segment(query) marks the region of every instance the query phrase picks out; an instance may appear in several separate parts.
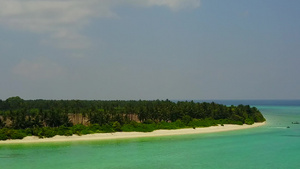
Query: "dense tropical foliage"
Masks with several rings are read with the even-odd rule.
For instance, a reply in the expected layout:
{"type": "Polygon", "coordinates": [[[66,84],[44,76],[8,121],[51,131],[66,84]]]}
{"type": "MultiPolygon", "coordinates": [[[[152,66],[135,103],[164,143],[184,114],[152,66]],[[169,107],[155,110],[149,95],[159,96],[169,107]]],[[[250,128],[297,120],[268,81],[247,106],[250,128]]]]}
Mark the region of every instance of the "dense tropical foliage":
{"type": "Polygon", "coordinates": [[[220,124],[252,124],[255,122],[263,122],[265,119],[258,109],[249,105],[227,106],[219,104],[206,102],[200,103],[189,101],[182,101],[174,102],[167,100],[143,101],[145,100],[133,101],[109,101],[87,100],[24,100],[19,97],[11,97],[4,101],[0,99],[0,140],[13,139],[20,139],[26,136],[32,135],[42,137],[52,137],[56,135],[68,135],[76,134],[80,135],[94,133],[122,131],[136,131],[147,132],[159,129],[175,129],[189,127],[205,127],[220,124]]]}

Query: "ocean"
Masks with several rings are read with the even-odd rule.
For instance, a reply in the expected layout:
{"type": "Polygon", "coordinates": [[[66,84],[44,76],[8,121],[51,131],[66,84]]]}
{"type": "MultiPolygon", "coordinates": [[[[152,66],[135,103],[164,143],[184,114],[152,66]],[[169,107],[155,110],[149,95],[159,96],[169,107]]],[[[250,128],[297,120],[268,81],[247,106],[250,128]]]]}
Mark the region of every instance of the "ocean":
{"type": "Polygon", "coordinates": [[[224,101],[220,100],[213,102],[229,105],[248,104],[256,107],[260,110],[267,120],[267,124],[261,127],[243,130],[206,134],[144,138],[118,140],[73,142],[65,143],[42,143],[10,145],[0,145],[0,168],[3,169],[102,169],[139,169],[143,168],[168,169],[197,169],[201,168],[208,169],[233,169],[237,168],[250,169],[300,169],[300,124],[292,124],[292,122],[300,121],[300,100],[286,100],[282,101],[276,100],[260,100],[224,101]]]}

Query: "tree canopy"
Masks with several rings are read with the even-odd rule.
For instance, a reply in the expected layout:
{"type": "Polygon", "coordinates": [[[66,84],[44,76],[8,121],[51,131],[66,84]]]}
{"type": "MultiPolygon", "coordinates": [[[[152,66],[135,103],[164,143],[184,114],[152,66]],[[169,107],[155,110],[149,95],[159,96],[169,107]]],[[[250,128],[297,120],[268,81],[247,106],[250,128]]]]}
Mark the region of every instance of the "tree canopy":
{"type": "Polygon", "coordinates": [[[130,131],[151,131],[162,128],[171,129],[189,127],[201,127],[210,126],[218,124],[252,124],[255,122],[262,122],[266,120],[256,107],[250,107],[249,105],[227,106],[219,104],[213,102],[209,103],[205,102],[201,103],[190,101],[181,101],[175,102],[168,100],[154,100],[150,101],[142,100],[131,100],[127,101],[115,100],[111,101],[89,100],[24,100],[17,96],[9,98],[4,101],[0,100],[0,140],[2,135],[4,139],[11,138],[20,138],[27,135],[50,136],[58,134],[66,135],[79,134],[87,134],[97,132],[130,131]],[[12,134],[20,132],[24,134],[12,134]]]}

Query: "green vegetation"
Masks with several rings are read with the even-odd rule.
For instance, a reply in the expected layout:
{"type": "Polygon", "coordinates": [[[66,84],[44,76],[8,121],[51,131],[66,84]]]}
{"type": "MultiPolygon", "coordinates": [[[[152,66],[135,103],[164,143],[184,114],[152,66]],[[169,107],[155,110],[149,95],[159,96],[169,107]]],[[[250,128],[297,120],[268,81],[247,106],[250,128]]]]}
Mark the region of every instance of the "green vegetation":
{"type": "Polygon", "coordinates": [[[265,119],[258,109],[249,105],[229,106],[213,103],[196,103],[192,101],[180,101],[176,103],[168,100],[142,101],[118,101],[76,100],[24,100],[19,97],[11,97],[4,101],[0,100],[0,140],[13,139],[20,139],[26,136],[37,136],[41,138],[48,137],[52,137],[56,135],[63,135],[70,136],[74,134],[81,135],[95,133],[124,131],[123,132],[137,131],[142,132],[148,132],[159,129],[171,129],[205,127],[221,124],[252,124],[255,122],[263,122],[265,119]]]}

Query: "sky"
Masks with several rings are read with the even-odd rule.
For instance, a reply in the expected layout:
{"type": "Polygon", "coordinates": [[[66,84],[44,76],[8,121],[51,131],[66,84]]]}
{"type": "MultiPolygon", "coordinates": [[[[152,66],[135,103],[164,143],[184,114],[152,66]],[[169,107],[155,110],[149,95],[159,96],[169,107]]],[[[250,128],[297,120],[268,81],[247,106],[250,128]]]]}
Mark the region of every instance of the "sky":
{"type": "Polygon", "coordinates": [[[210,99],[300,99],[300,18],[300,1],[294,0],[140,0],[0,0],[0,99],[4,100],[13,96],[19,96],[24,99],[57,99],[124,100],[183,99],[193,100],[210,99]]]}

